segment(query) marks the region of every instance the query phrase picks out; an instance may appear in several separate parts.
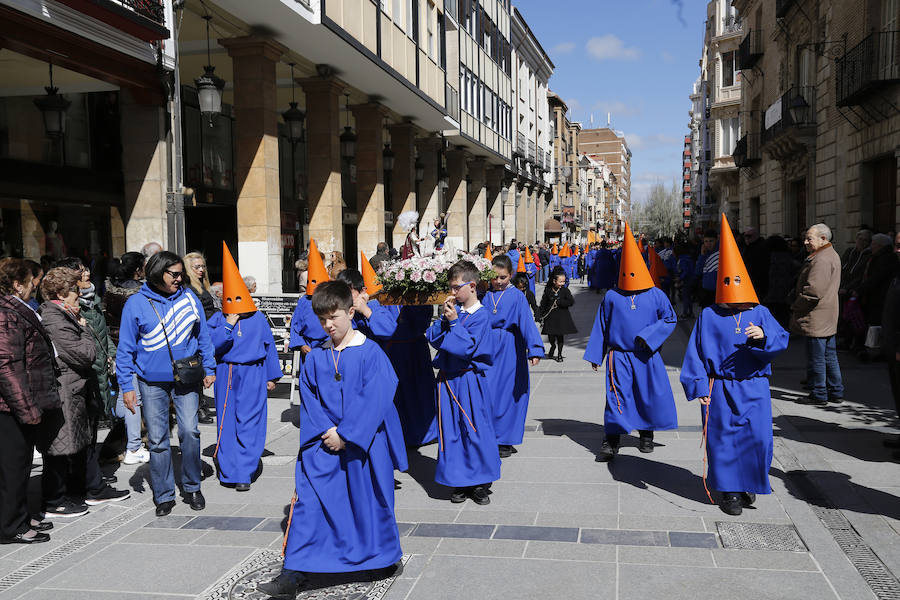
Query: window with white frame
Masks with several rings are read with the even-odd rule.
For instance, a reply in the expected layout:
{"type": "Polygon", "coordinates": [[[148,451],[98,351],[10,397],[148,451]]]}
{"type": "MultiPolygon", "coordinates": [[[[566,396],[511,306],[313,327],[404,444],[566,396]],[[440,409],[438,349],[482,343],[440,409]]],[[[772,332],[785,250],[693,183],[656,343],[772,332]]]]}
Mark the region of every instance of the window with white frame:
{"type": "Polygon", "coordinates": [[[392,18],[395,24],[401,28],[404,28],[403,9],[403,0],[393,0],[392,11],[392,18]]]}
{"type": "Polygon", "coordinates": [[[719,122],[719,134],[720,145],[719,143],[720,156],[728,156],[732,155],[736,144],[740,136],[740,126],[738,117],[722,119],[719,122]]]}
{"type": "Polygon", "coordinates": [[[425,21],[426,21],[426,45],[428,56],[433,60],[438,61],[438,57],[435,50],[436,45],[435,40],[436,8],[434,3],[428,0],[427,5],[428,9],[425,21]]]}
{"type": "Polygon", "coordinates": [[[722,87],[728,87],[736,85],[740,83],[740,74],[738,62],[738,51],[729,51],[721,54],[722,87]]]}

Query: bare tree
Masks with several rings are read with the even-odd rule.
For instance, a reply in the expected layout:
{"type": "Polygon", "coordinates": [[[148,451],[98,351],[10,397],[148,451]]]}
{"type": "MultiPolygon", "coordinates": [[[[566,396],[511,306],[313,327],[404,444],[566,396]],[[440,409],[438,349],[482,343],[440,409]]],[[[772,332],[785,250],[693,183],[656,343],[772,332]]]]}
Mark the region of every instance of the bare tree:
{"type": "Polygon", "coordinates": [[[658,182],[652,186],[648,197],[643,201],[632,208],[634,228],[652,239],[664,236],[673,237],[681,231],[682,224],[681,207],[681,195],[675,182],[672,183],[671,188],[667,190],[662,183],[658,182]]]}

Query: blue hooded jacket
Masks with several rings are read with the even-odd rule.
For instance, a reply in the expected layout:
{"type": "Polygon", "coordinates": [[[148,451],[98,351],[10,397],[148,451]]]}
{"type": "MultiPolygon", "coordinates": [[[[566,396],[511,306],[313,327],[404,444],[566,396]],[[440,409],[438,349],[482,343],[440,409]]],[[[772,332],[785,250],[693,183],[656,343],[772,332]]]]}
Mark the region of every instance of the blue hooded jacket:
{"type": "Polygon", "coordinates": [[[145,283],[136,294],[132,295],[125,304],[122,314],[116,360],[117,375],[122,393],[134,390],[133,374],[148,382],[174,382],[173,367],[159,315],[165,324],[165,331],[175,360],[188,357],[200,352],[206,376],[214,375],[216,366],[213,347],[201,303],[193,292],[184,288],[167,297],[160,294],[145,283]]]}

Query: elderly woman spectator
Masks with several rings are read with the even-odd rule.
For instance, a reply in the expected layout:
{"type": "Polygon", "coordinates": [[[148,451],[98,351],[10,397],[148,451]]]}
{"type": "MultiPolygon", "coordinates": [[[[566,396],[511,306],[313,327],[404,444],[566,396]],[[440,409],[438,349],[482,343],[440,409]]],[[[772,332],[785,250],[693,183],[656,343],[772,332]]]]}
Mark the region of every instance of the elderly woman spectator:
{"type": "Polygon", "coordinates": [[[206,261],[203,255],[198,252],[191,252],[184,256],[185,271],[187,278],[185,282],[198,297],[202,305],[205,317],[207,320],[218,311],[215,300],[212,294],[206,261]]]}
{"type": "Polygon", "coordinates": [[[49,541],[50,536],[44,532],[52,528],[52,524],[29,516],[27,502],[27,490],[34,448],[39,426],[45,413],[59,410],[60,404],[54,370],[52,345],[38,315],[28,304],[33,294],[33,272],[24,260],[13,258],[0,259],[0,457],[0,542],[15,543],[29,544],[49,541]]]}
{"type": "Polygon", "coordinates": [[[862,279],[857,286],[851,288],[850,295],[859,297],[867,325],[880,325],[885,296],[897,269],[897,261],[893,251],[893,240],[887,234],[876,234],[872,236],[871,247],[871,257],[866,266],[862,279]]]}
{"type": "Polygon", "coordinates": [[[86,320],[80,313],[79,292],[77,284],[81,278],[80,272],[64,267],[54,267],[46,274],[42,282],[42,293],[44,301],[39,310],[43,324],[52,341],[58,359],[59,371],[57,378],[62,409],[43,419],[41,429],[46,448],[42,448],[44,458],[42,480],[44,511],[47,516],[63,518],[87,514],[86,497],[103,490],[102,479],[100,490],[89,490],[87,484],[87,474],[92,437],[89,419],[90,405],[99,402],[94,390],[92,365],[97,355],[96,345],[86,320]]]}
{"type": "Polygon", "coordinates": [[[308,280],[308,253],[304,251],[295,263],[295,268],[297,272],[298,290],[301,294],[305,293],[308,280]]]}
{"type": "Polygon", "coordinates": [[[843,297],[847,295],[849,290],[856,288],[861,281],[871,255],[872,232],[866,229],[862,229],[857,233],[854,246],[847,249],[842,256],[841,286],[840,295],[843,297]]]}
{"type": "Polygon", "coordinates": [[[181,453],[181,478],[185,500],[193,510],[203,510],[206,504],[200,488],[201,475],[200,438],[197,418],[201,383],[208,388],[215,380],[215,358],[202,305],[195,294],[181,285],[185,275],[185,266],[181,258],[171,252],[163,251],[149,258],[145,269],[147,281],[138,293],[129,299],[123,311],[116,364],[117,374],[126,408],[134,410],[136,399],[134,380],[135,375],[143,404],[150,454],[150,478],[158,517],[168,515],[175,506],[175,484],[169,438],[169,404],[174,402],[181,453]]]}
{"type": "Polygon", "coordinates": [[[838,292],[841,266],[840,258],[831,243],[832,233],[828,226],[820,223],[810,227],[806,233],[804,244],[809,254],[802,265],[792,297],[790,330],[806,337],[807,361],[807,385],[811,390],[808,398],[797,401],[806,404],[824,404],[829,401],[841,402],[844,391],[840,368],[837,357],[835,336],[837,329],[839,307],[838,292]]]}
{"type": "Polygon", "coordinates": [[[250,275],[243,277],[244,283],[250,293],[252,294],[256,293],[257,289],[257,281],[255,277],[250,275]]]}

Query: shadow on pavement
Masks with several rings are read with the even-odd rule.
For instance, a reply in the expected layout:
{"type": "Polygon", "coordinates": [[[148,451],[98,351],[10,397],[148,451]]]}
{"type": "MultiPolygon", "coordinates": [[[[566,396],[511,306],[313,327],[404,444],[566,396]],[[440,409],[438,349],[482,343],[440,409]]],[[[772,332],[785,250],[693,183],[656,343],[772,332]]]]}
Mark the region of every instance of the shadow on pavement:
{"type": "Polygon", "coordinates": [[[412,448],[408,450],[408,469],[407,473],[418,483],[430,498],[438,500],[450,500],[451,488],[442,485],[434,481],[437,462],[436,459],[423,455],[417,450],[412,448]]]}
{"type": "Polygon", "coordinates": [[[280,422],[285,423],[289,422],[299,429],[300,425],[300,405],[293,405],[283,411],[280,418],[280,422]]]}
{"type": "Polygon", "coordinates": [[[651,487],[661,489],[690,501],[702,504],[708,504],[709,500],[705,494],[702,478],[682,467],[646,459],[639,456],[620,454],[612,461],[607,463],[610,473],[615,480],[655,494],[662,500],[675,504],[670,499],[656,493],[651,487]]]}
{"type": "Polygon", "coordinates": [[[867,429],[841,427],[841,425],[804,416],[782,415],[773,419],[774,424],[779,427],[778,437],[806,443],[813,443],[860,460],[871,462],[894,462],[891,449],[883,447],[882,441],[896,437],[867,429]]]}
{"type": "Polygon", "coordinates": [[[569,419],[538,419],[541,423],[541,430],[544,435],[559,437],[565,436],[586,449],[596,457],[604,438],[604,429],[600,424],[569,419]]]}
{"type": "Polygon", "coordinates": [[[841,509],[859,513],[878,515],[894,519],[900,519],[900,498],[886,492],[854,483],[849,475],[832,471],[807,471],[795,470],[784,472],[774,467],[770,471],[771,475],[784,481],[787,489],[792,496],[816,506],[841,509]]]}

